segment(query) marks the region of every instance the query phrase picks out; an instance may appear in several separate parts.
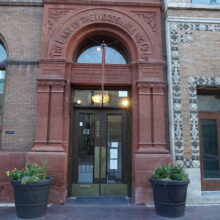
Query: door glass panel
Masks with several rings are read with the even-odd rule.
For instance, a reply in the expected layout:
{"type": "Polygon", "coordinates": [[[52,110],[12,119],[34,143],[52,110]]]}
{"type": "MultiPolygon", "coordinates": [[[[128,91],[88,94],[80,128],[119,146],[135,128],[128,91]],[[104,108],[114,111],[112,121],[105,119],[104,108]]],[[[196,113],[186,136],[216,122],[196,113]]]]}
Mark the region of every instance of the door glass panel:
{"type": "Polygon", "coordinates": [[[122,162],[121,158],[122,152],[122,116],[120,115],[108,115],[107,118],[107,140],[108,146],[107,167],[107,183],[120,183],[122,180],[122,162]]]}
{"type": "Polygon", "coordinates": [[[78,183],[92,183],[93,181],[93,173],[94,165],[93,167],[94,156],[95,136],[95,114],[80,114],[79,127],[79,145],[80,143],[79,152],[78,175],[78,183]]]}
{"type": "Polygon", "coordinates": [[[219,167],[219,154],[218,149],[217,130],[217,122],[216,120],[204,119],[205,120],[201,120],[202,132],[202,144],[203,158],[203,162],[204,178],[220,178],[219,167]]]}
{"type": "Polygon", "coordinates": [[[122,150],[124,142],[123,133],[125,124],[123,120],[127,119],[124,113],[125,112],[112,110],[107,111],[101,110],[76,110],[75,119],[77,123],[77,133],[74,146],[78,149],[76,153],[77,163],[75,163],[75,167],[74,178],[72,186],[72,195],[77,196],[126,196],[128,192],[128,181],[125,179],[127,170],[121,168],[124,167],[122,159],[122,154],[126,154],[123,158],[128,158],[127,155],[128,151],[122,150]]]}

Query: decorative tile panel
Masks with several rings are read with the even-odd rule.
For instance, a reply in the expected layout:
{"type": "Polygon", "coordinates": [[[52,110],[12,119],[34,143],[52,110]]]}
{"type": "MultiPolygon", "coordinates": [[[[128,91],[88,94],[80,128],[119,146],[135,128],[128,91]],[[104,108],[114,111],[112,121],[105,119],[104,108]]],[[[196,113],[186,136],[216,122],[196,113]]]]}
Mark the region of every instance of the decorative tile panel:
{"type": "Polygon", "coordinates": [[[170,40],[171,62],[171,73],[172,79],[171,86],[173,109],[174,144],[175,150],[175,158],[177,162],[182,163],[187,167],[200,167],[199,150],[199,134],[198,127],[197,92],[197,86],[215,86],[220,85],[220,78],[208,77],[188,77],[189,91],[189,97],[190,119],[190,128],[191,140],[192,158],[184,158],[184,152],[183,129],[182,101],[181,92],[181,86],[180,81],[181,75],[180,68],[179,43],[189,43],[193,42],[193,31],[201,31],[220,32],[220,24],[213,24],[191,23],[176,23],[170,22],[170,40]]]}

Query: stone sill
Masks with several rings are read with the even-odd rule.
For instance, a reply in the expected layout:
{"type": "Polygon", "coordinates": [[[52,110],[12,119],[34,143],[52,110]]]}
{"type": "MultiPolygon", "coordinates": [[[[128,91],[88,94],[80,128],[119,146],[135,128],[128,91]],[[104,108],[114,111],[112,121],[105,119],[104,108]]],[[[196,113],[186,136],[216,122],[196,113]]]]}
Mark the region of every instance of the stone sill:
{"type": "Polygon", "coordinates": [[[144,6],[161,7],[162,5],[162,4],[160,0],[41,0],[45,3],[43,4],[74,4],[81,5],[85,4],[94,5],[105,5],[122,6],[128,6],[126,5],[133,6],[144,6]]]}
{"type": "Polygon", "coordinates": [[[184,3],[168,3],[166,8],[169,9],[195,9],[210,10],[220,10],[220,4],[200,4],[184,3]]]}
{"type": "Polygon", "coordinates": [[[42,7],[45,3],[50,4],[88,4],[88,3],[92,5],[107,5],[105,4],[114,5],[122,5],[140,6],[144,6],[161,7],[162,5],[162,3],[158,0],[107,0],[109,1],[103,0],[64,0],[18,0],[0,0],[0,6],[27,6],[42,7]]]}

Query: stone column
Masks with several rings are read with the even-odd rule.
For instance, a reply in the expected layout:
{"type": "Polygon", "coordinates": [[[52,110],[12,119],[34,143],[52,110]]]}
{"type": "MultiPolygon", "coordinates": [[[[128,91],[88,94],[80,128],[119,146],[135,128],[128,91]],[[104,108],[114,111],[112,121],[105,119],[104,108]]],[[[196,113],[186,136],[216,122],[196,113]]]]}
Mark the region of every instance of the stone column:
{"type": "Polygon", "coordinates": [[[64,99],[64,94],[65,80],[54,80],[38,79],[37,100],[37,107],[36,128],[34,146],[31,151],[38,151],[43,152],[41,151],[56,152],[63,152],[64,150],[62,146],[63,136],[63,119],[64,103],[63,105],[64,99]]]}
{"type": "Polygon", "coordinates": [[[63,151],[62,147],[63,135],[63,127],[64,107],[64,89],[65,83],[62,81],[58,82],[53,82],[51,86],[50,106],[50,118],[49,131],[48,145],[51,147],[49,148],[53,147],[55,151],[63,151]]]}
{"type": "Polygon", "coordinates": [[[134,171],[134,198],[136,204],[153,204],[152,195],[152,188],[149,182],[149,178],[155,168],[163,164],[171,163],[171,156],[166,148],[165,133],[165,115],[164,96],[164,92],[165,86],[164,82],[158,81],[148,81],[138,81],[137,85],[138,95],[138,102],[137,106],[138,110],[138,130],[139,134],[137,142],[137,149],[134,155],[134,163],[133,167],[134,171]]]}
{"type": "Polygon", "coordinates": [[[137,84],[138,89],[139,105],[139,130],[138,153],[169,153],[166,149],[165,138],[165,117],[164,94],[164,90],[165,86],[163,82],[146,82],[142,81],[137,84]]]}
{"type": "Polygon", "coordinates": [[[34,151],[42,148],[42,149],[46,147],[48,139],[48,127],[49,117],[48,119],[49,114],[49,110],[50,90],[50,85],[48,81],[46,81],[38,80],[37,89],[37,113],[36,122],[35,137],[34,146],[32,150],[34,151]]]}
{"type": "Polygon", "coordinates": [[[164,96],[165,88],[165,84],[163,83],[154,83],[152,89],[152,105],[153,113],[152,111],[153,125],[153,144],[154,148],[158,150],[160,153],[167,152],[166,148],[165,133],[165,105],[164,101],[165,97],[164,96]]]}
{"type": "Polygon", "coordinates": [[[63,133],[64,129],[64,99],[66,87],[66,81],[63,79],[46,79],[38,79],[37,98],[37,108],[36,125],[35,138],[34,145],[31,152],[28,152],[26,156],[26,160],[41,164],[42,162],[47,164],[48,168],[48,175],[53,177],[53,183],[51,187],[49,199],[56,203],[64,203],[66,199],[67,193],[67,160],[67,156],[64,137],[63,133]]]}
{"type": "Polygon", "coordinates": [[[138,107],[139,113],[139,134],[138,151],[140,152],[142,151],[143,152],[147,150],[148,148],[152,148],[153,147],[152,138],[153,133],[152,128],[152,95],[151,88],[148,83],[139,83],[137,84],[138,88],[138,93],[139,109],[138,107]]]}

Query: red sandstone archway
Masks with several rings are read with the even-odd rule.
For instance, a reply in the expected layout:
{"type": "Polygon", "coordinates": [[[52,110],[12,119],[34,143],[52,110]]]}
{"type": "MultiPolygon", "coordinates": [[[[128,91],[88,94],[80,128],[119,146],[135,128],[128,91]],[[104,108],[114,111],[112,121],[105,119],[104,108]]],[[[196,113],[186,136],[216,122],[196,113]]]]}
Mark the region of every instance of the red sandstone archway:
{"type": "Polygon", "coordinates": [[[137,48],[132,38],[123,31],[112,25],[99,24],[99,26],[94,25],[90,25],[83,28],[78,32],[74,35],[73,35],[69,41],[68,49],[66,52],[66,58],[69,60],[73,61],[73,56],[74,54],[83,42],[89,37],[100,35],[100,33],[104,36],[110,36],[118,40],[121,45],[127,50],[130,62],[134,61],[138,59],[138,53],[137,48]]]}
{"type": "Polygon", "coordinates": [[[130,86],[132,90],[132,183],[133,198],[137,204],[151,201],[151,194],[150,185],[146,183],[151,171],[156,164],[160,164],[170,160],[166,147],[165,134],[164,101],[165,84],[163,80],[163,68],[161,38],[160,15],[160,4],[150,5],[146,5],[146,10],[138,6],[120,6],[120,5],[108,7],[108,3],[106,0],[106,5],[101,7],[96,5],[79,4],[65,4],[60,7],[57,5],[45,4],[44,9],[44,24],[42,34],[42,48],[40,66],[40,72],[38,82],[38,106],[36,122],[36,132],[34,145],[32,151],[28,155],[29,160],[39,161],[43,158],[47,159],[51,174],[54,178],[54,184],[52,189],[51,198],[54,202],[65,202],[67,191],[67,176],[69,153],[70,102],[71,102],[71,84],[84,85],[96,85],[100,83],[101,70],[100,65],[82,64],[77,64],[72,61],[74,52],[85,38],[96,33],[109,34],[118,38],[121,43],[125,46],[130,54],[131,59],[131,63],[126,65],[109,65],[106,69],[106,85],[122,86],[130,86]]]}

